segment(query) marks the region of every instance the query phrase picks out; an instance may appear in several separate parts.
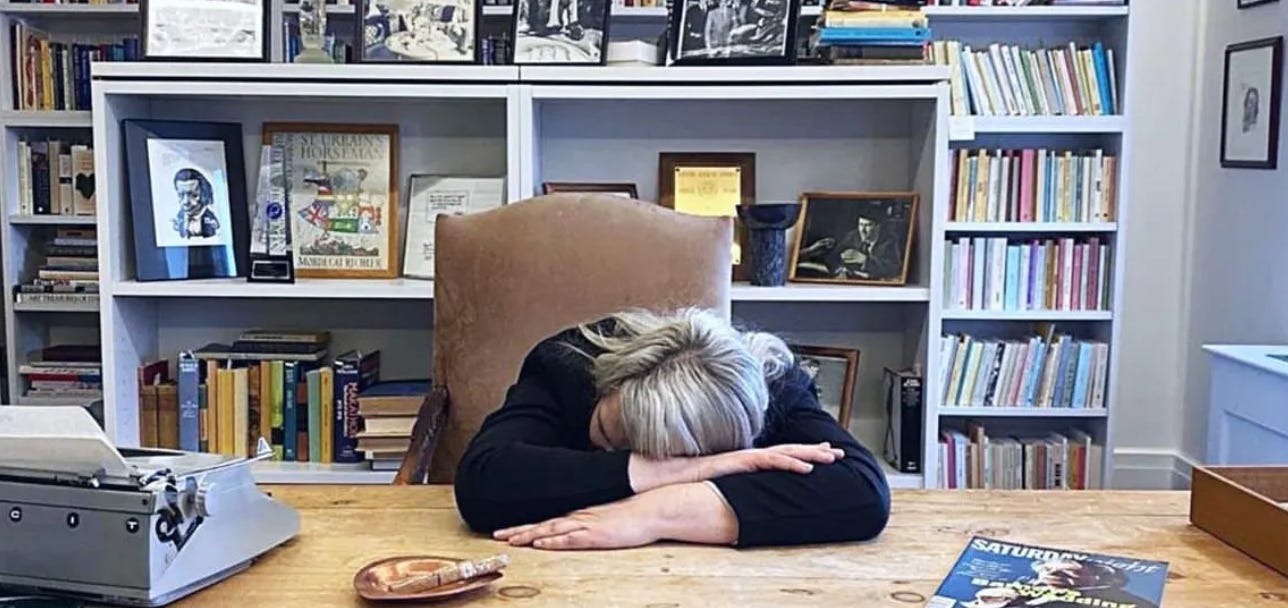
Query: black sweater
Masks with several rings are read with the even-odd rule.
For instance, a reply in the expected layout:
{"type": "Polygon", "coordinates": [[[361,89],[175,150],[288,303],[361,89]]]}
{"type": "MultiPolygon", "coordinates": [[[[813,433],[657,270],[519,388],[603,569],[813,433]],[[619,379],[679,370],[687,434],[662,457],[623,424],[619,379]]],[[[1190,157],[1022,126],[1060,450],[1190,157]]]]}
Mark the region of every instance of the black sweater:
{"type": "MultiPolygon", "coordinates": [[[[503,406],[488,416],[461,460],[455,482],[456,501],[462,517],[474,531],[484,532],[561,516],[582,508],[617,501],[634,495],[628,478],[629,451],[600,451],[589,439],[590,417],[597,401],[588,359],[568,345],[593,355],[602,352],[583,338],[575,328],[540,342],[525,358],[516,383],[509,388],[503,406]]],[[[816,465],[810,473],[767,471],[730,475],[712,480],[738,518],[739,546],[782,545],[871,539],[886,526],[890,507],[889,491],[882,469],[871,454],[818,405],[810,378],[796,368],[770,383],[770,401],[764,429],[755,442],[757,448],[786,443],[809,444],[828,441],[847,455],[832,465],[816,465]]]]}

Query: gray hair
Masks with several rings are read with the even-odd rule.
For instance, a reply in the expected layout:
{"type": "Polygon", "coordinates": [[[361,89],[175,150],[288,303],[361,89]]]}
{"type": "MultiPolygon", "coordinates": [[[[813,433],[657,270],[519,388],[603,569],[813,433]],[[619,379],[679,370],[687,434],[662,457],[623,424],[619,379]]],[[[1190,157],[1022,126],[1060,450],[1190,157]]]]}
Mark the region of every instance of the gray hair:
{"type": "Polygon", "coordinates": [[[594,358],[592,372],[599,396],[618,394],[623,426],[633,451],[652,458],[702,455],[749,448],[762,429],[769,399],[768,382],[784,373],[794,362],[786,343],[769,333],[740,332],[718,315],[699,309],[684,309],[666,316],[640,310],[625,311],[612,316],[616,326],[606,331],[589,326],[581,326],[582,335],[605,352],[594,358]]]}

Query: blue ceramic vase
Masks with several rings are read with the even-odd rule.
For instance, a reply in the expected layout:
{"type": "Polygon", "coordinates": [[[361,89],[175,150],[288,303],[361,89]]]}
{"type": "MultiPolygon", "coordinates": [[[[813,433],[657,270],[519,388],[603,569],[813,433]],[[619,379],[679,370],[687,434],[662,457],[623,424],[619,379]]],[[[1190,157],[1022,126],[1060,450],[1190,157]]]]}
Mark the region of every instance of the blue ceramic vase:
{"type": "Polygon", "coordinates": [[[787,276],[786,230],[797,222],[801,207],[798,203],[739,205],[737,209],[739,217],[748,234],[748,240],[744,252],[749,258],[751,266],[751,283],[756,286],[780,286],[785,284],[787,276]]]}

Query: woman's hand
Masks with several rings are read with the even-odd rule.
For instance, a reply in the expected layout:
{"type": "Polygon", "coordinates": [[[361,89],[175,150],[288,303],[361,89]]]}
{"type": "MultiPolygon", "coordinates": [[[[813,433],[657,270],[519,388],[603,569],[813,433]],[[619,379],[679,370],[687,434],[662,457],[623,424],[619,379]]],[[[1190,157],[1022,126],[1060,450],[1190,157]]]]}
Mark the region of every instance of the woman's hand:
{"type": "Polygon", "coordinates": [[[524,525],[496,531],[493,535],[495,539],[507,542],[513,546],[531,546],[538,549],[557,550],[630,548],[650,544],[660,539],[655,521],[662,515],[650,505],[651,501],[641,495],[629,499],[579,510],[572,513],[537,524],[524,525]]]}
{"type": "Polygon", "coordinates": [[[842,449],[832,448],[829,442],[815,444],[783,444],[765,448],[749,449],[703,457],[699,458],[701,480],[709,480],[728,475],[758,471],[779,470],[806,474],[812,471],[815,464],[830,464],[844,457],[842,449]]]}

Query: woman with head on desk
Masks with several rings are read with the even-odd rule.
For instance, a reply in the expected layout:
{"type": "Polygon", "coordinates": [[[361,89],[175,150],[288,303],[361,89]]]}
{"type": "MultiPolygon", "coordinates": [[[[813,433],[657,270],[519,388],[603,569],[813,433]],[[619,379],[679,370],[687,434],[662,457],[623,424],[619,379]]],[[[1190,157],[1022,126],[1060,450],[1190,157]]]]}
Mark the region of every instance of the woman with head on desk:
{"type": "Polygon", "coordinates": [[[547,549],[599,549],[633,547],[664,540],[745,547],[864,540],[877,536],[886,525],[890,507],[888,484],[875,457],[819,406],[810,378],[793,364],[793,357],[781,339],[765,333],[740,332],[712,313],[686,309],[670,316],[633,311],[564,331],[539,343],[527,356],[501,407],[487,418],[460,462],[455,485],[458,508],[470,527],[512,544],[547,549]]]}

